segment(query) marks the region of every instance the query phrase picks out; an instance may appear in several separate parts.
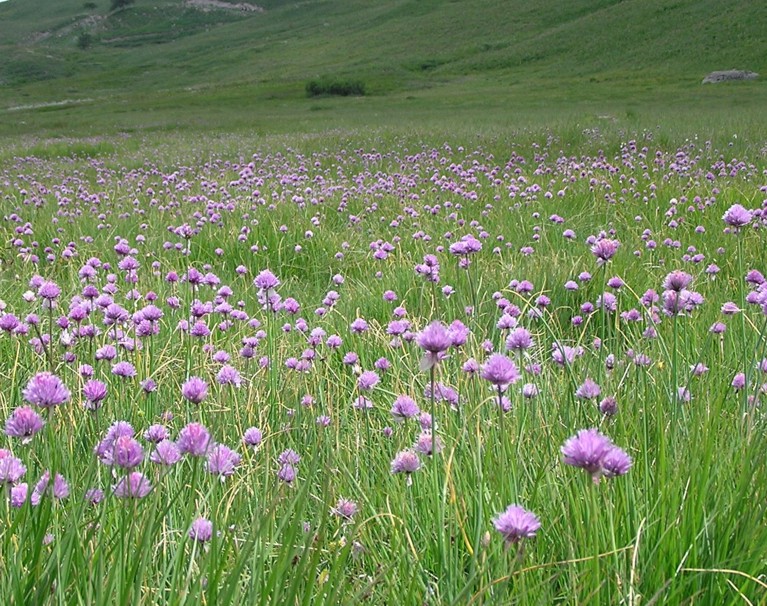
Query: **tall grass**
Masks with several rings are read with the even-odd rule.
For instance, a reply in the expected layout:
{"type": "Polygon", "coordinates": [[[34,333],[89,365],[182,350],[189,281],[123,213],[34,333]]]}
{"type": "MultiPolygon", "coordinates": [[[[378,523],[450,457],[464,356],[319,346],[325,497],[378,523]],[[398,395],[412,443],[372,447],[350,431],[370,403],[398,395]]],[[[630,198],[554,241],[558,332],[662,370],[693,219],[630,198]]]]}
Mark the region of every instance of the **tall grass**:
{"type": "Polygon", "coordinates": [[[765,602],[767,474],[763,406],[765,331],[763,288],[750,270],[764,270],[762,215],[738,234],[724,233],[723,213],[737,200],[752,210],[761,206],[764,157],[737,157],[703,140],[672,148],[647,139],[610,139],[610,154],[567,148],[553,135],[506,141],[453,140],[448,144],[405,139],[287,137],[259,144],[168,139],[140,149],[118,139],[97,144],[103,156],[85,161],[70,153],[16,154],[0,175],[5,201],[0,297],[22,327],[0,335],[0,418],[25,404],[24,388],[51,363],[32,339],[50,333],[53,371],[71,391],[71,399],[42,415],[46,426],[27,444],[6,436],[1,446],[23,462],[30,496],[45,469],[65,477],[70,494],[11,507],[9,482],[2,485],[0,599],[4,603],[424,604],[675,603],[729,604],[765,602]],[[242,456],[231,477],[215,475],[206,457],[187,456],[164,468],[147,460],[155,447],[142,436],[151,424],[165,425],[173,441],[189,422],[204,423],[215,442],[229,446],[242,456]],[[595,427],[634,459],[628,474],[595,482],[591,474],[564,464],[560,447],[578,430],[595,427]],[[128,471],[101,463],[93,451],[115,420],[129,421],[146,456],[138,468],[152,487],[144,498],[119,498],[113,491],[128,471]],[[463,322],[472,332],[429,372],[420,371],[416,335],[434,320],[463,322]],[[471,357],[481,366],[492,351],[514,356],[523,378],[503,391],[511,409],[499,407],[499,389],[463,367],[471,357]],[[673,269],[688,272],[703,302],[675,316],[645,294],[649,288],[662,295],[664,279],[673,269]],[[542,526],[535,537],[507,547],[492,521],[513,502],[537,514],[542,526]],[[430,425],[444,447],[409,476],[391,473],[391,462],[430,425]],[[300,309],[269,305],[252,281],[265,268],[276,274],[281,301],[294,297],[300,309]],[[120,326],[104,325],[105,307],[81,297],[89,283],[131,314],[120,326]],[[535,345],[518,355],[505,351],[509,315],[532,332],[535,345]],[[611,416],[575,392],[588,376],[618,402],[611,416]],[[83,388],[90,374],[107,384],[107,396],[97,413],[84,409],[83,388]],[[429,415],[397,422],[389,410],[397,395],[408,395],[429,415]],[[468,233],[483,242],[466,269],[448,247],[468,233]],[[164,312],[155,333],[141,337],[137,313],[152,301],[164,312]],[[601,236],[622,242],[614,257],[600,267],[590,247],[601,236]],[[190,375],[208,382],[208,396],[197,405],[181,394],[190,375]],[[413,269],[430,253],[439,260],[439,283],[428,282],[413,269]],[[40,280],[53,280],[62,290],[52,311],[41,303],[40,280]],[[210,540],[198,542],[188,532],[201,516],[214,524],[210,540]],[[552,361],[552,351],[566,345],[582,352],[563,366],[552,361]],[[287,448],[301,455],[292,482],[283,475],[287,448]],[[359,374],[375,369],[381,381],[370,391],[361,393],[359,374]],[[224,363],[237,369],[241,385],[216,381],[224,363]],[[112,372],[116,361],[133,363],[137,376],[123,379],[112,372]],[[257,447],[242,442],[249,426],[264,432],[257,447]],[[391,334],[394,315],[410,322],[404,334],[391,334]],[[71,336],[89,324],[100,329],[93,339],[71,336]],[[104,499],[94,505],[84,498],[89,489],[103,490],[104,499]],[[739,371],[749,379],[742,393],[730,385],[739,371]],[[341,516],[341,498],[355,501],[356,513],[341,516]],[[127,255],[140,264],[134,273],[118,266],[127,255]],[[95,353],[108,344],[117,347],[113,361],[95,353]],[[94,311],[76,321],[71,311],[82,304],[94,311]],[[720,311],[729,300],[742,310],[732,317],[720,311]],[[607,292],[615,296],[615,308],[597,307],[607,292]],[[353,406],[362,393],[373,403],[368,410],[353,406]],[[528,382],[537,388],[534,398],[521,393],[528,382]],[[362,332],[350,327],[359,317],[368,325],[362,332]],[[726,324],[724,333],[709,332],[715,321],[726,324]],[[192,334],[197,320],[211,331],[192,334]]]}

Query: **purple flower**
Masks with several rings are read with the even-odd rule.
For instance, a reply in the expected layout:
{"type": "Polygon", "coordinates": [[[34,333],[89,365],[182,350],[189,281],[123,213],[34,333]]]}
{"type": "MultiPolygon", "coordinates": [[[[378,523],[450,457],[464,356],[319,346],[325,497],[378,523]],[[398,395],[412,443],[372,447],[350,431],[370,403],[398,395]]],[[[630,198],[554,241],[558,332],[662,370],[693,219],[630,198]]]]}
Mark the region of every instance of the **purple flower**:
{"type": "Polygon", "coordinates": [[[417,452],[407,449],[397,453],[391,464],[391,473],[393,474],[404,473],[409,475],[418,470],[421,464],[417,452]]]}
{"type": "Polygon", "coordinates": [[[41,418],[33,408],[27,406],[23,406],[16,409],[6,421],[5,428],[5,434],[10,437],[21,438],[24,444],[29,442],[33,436],[41,430],[44,424],[41,418]]]}
{"type": "Polygon", "coordinates": [[[208,430],[201,423],[191,422],[179,432],[177,443],[178,448],[181,453],[199,457],[203,456],[207,453],[211,440],[208,430]]]}
{"type": "Polygon", "coordinates": [[[85,501],[94,506],[99,504],[104,498],[104,492],[100,489],[96,488],[92,488],[87,490],[84,497],[85,501]]]}
{"type": "Polygon", "coordinates": [[[11,487],[10,492],[10,503],[13,508],[19,508],[23,506],[27,499],[28,491],[28,483],[21,483],[11,487]]]}
{"type": "Polygon", "coordinates": [[[663,282],[663,289],[679,292],[686,289],[693,282],[693,277],[688,273],[678,270],[674,270],[666,276],[663,282]]]}
{"type": "Polygon", "coordinates": [[[224,365],[218,372],[216,376],[217,382],[222,385],[232,385],[236,387],[240,387],[242,383],[241,377],[238,371],[230,365],[224,365]]]}
{"type": "Polygon", "coordinates": [[[131,437],[135,436],[135,431],[130,424],[124,421],[117,421],[108,429],[104,437],[93,450],[101,462],[106,465],[112,465],[114,462],[113,458],[114,452],[114,444],[117,439],[124,436],[131,437]]]}
{"type": "Polygon", "coordinates": [[[11,314],[4,314],[0,316],[0,330],[10,334],[20,325],[20,321],[15,315],[11,314]]]}
{"type": "Polygon", "coordinates": [[[14,484],[23,476],[26,471],[26,468],[20,460],[12,455],[6,450],[0,448],[0,484],[14,484]]]}
{"type": "Polygon", "coordinates": [[[294,466],[290,464],[283,464],[278,472],[277,476],[279,480],[284,482],[288,484],[292,484],[296,477],[296,470],[294,466]]]}
{"type": "Polygon", "coordinates": [[[128,499],[131,498],[138,499],[146,497],[152,491],[152,486],[150,482],[144,475],[139,472],[132,472],[120,479],[118,483],[113,487],[113,492],[116,497],[128,499]]]}
{"type": "Polygon", "coordinates": [[[267,291],[275,289],[280,285],[280,281],[278,279],[270,270],[267,269],[260,272],[257,276],[254,281],[255,286],[263,291],[267,291]]]}
{"type": "Polygon", "coordinates": [[[470,329],[459,320],[455,320],[449,325],[448,332],[450,336],[452,346],[457,348],[463,346],[466,342],[470,334],[470,329]]]}
{"type": "Polygon", "coordinates": [[[601,388],[597,383],[590,378],[586,378],[584,382],[577,389],[575,394],[577,398],[588,400],[596,399],[601,393],[601,388]]]}
{"type": "Polygon", "coordinates": [[[85,383],[82,390],[83,396],[86,400],[84,407],[90,410],[97,410],[101,405],[107,394],[107,387],[102,381],[91,379],[85,383]]]}
{"type": "Polygon", "coordinates": [[[246,429],[243,435],[242,439],[244,444],[251,447],[256,447],[261,444],[263,437],[261,430],[255,427],[251,427],[246,429]]]}
{"type": "Polygon", "coordinates": [[[617,446],[613,446],[605,455],[602,461],[602,469],[605,476],[609,478],[627,474],[632,464],[632,459],[627,453],[617,446]]]}
{"type": "Polygon", "coordinates": [[[126,361],[122,361],[117,363],[112,367],[111,372],[116,376],[124,378],[134,378],[137,374],[136,368],[131,363],[126,361]]]}
{"type": "Polygon", "coordinates": [[[235,467],[238,465],[241,459],[240,455],[223,444],[217,444],[210,449],[207,456],[207,469],[210,473],[221,476],[222,481],[226,477],[233,475],[235,467]]]}
{"type": "Polygon", "coordinates": [[[125,469],[133,469],[142,463],[144,454],[143,449],[137,440],[131,436],[121,436],[114,439],[112,459],[113,464],[125,469]]]}
{"type": "Polygon", "coordinates": [[[425,328],[417,337],[417,344],[426,351],[432,353],[438,353],[446,351],[452,344],[452,340],[448,330],[440,321],[434,321],[425,328]]]}
{"type": "Polygon", "coordinates": [[[632,463],[631,458],[621,449],[613,444],[610,439],[595,429],[579,430],[576,436],[571,437],[566,441],[561,450],[564,463],[570,465],[584,469],[591,475],[594,482],[598,484],[601,474],[609,478],[626,474],[632,463]]]}
{"type": "Polygon", "coordinates": [[[58,298],[61,294],[61,290],[59,286],[55,283],[51,281],[46,281],[41,284],[38,290],[38,295],[44,299],[52,301],[58,298]]]}
{"type": "Polygon", "coordinates": [[[332,510],[332,513],[346,520],[351,520],[358,510],[358,505],[353,501],[340,497],[336,505],[332,510]]]}
{"type": "Polygon", "coordinates": [[[618,409],[616,398],[609,396],[604,398],[600,401],[599,408],[601,413],[607,416],[611,416],[616,414],[618,409]]]}
{"type": "Polygon", "coordinates": [[[397,397],[392,405],[391,413],[395,420],[396,421],[400,422],[413,417],[417,416],[420,412],[419,408],[413,399],[405,395],[401,395],[397,397]]]}
{"type": "Polygon", "coordinates": [[[473,375],[480,371],[480,366],[478,362],[473,358],[469,358],[462,366],[462,371],[469,375],[473,375]]]}
{"type": "Polygon", "coordinates": [[[511,350],[519,352],[525,351],[533,346],[533,338],[529,331],[523,327],[517,327],[507,336],[506,345],[507,350],[511,350]]]}
{"type": "Polygon", "coordinates": [[[380,379],[377,373],[373,371],[365,371],[360,374],[357,382],[358,388],[362,391],[370,391],[379,383],[380,379]]]}
{"type": "Polygon", "coordinates": [[[37,374],[31,379],[22,393],[23,396],[26,401],[41,408],[49,408],[58,406],[69,400],[70,396],[70,392],[58,377],[49,372],[42,372],[37,374]]]}
{"type": "Polygon", "coordinates": [[[583,354],[583,350],[580,346],[576,347],[572,347],[565,345],[561,345],[557,343],[552,343],[552,360],[560,366],[571,365],[575,359],[583,354]]]}
{"type": "Polygon", "coordinates": [[[374,405],[369,399],[361,395],[359,395],[352,400],[352,405],[354,409],[363,410],[372,409],[374,405]]]}
{"type": "Polygon", "coordinates": [[[541,523],[537,516],[518,505],[513,504],[508,506],[506,510],[498,515],[493,521],[494,527],[503,537],[507,545],[518,543],[522,539],[535,537],[536,533],[541,528],[541,523]]]}
{"type": "Polygon", "coordinates": [[[732,381],[731,385],[735,390],[739,390],[744,388],[746,383],[746,378],[744,373],[741,372],[736,374],[732,381]]]}
{"type": "Polygon", "coordinates": [[[193,521],[193,522],[188,533],[189,538],[198,542],[203,543],[210,541],[213,535],[213,525],[211,521],[201,517],[193,521]]]}
{"type": "Polygon", "coordinates": [[[169,438],[169,434],[168,430],[164,425],[158,424],[153,424],[145,431],[144,435],[144,439],[149,442],[154,443],[158,443],[169,438]]]}
{"type": "Polygon", "coordinates": [[[734,227],[738,230],[751,222],[753,218],[752,212],[746,209],[741,204],[734,204],[725,212],[722,218],[727,225],[734,227]]]}
{"type": "Polygon", "coordinates": [[[612,447],[612,441],[595,429],[579,430],[577,435],[569,438],[561,448],[565,464],[581,468],[593,475],[600,471],[603,458],[612,447]]]}
{"type": "Polygon", "coordinates": [[[181,454],[175,443],[167,439],[165,439],[156,444],[155,448],[150,455],[150,461],[157,464],[169,467],[178,462],[181,458],[181,454]]]}
{"type": "Polygon", "coordinates": [[[64,477],[60,474],[55,474],[52,486],[50,484],[50,471],[46,470],[42,475],[40,479],[35,486],[30,499],[33,506],[37,506],[40,502],[42,498],[49,489],[54,499],[60,500],[69,497],[69,487],[64,477]]]}
{"type": "Polygon", "coordinates": [[[418,334],[416,341],[419,347],[426,351],[421,363],[421,370],[429,370],[437,364],[440,358],[440,354],[444,353],[453,343],[449,330],[440,321],[434,321],[418,334]]]}
{"type": "Polygon", "coordinates": [[[434,434],[430,431],[423,431],[419,435],[413,447],[414,450],[419,453],[427,456],[431,456],[434,454],[438,454],[442,451],[443,447],[442,441],[438,435],[434,434]]]}
{"type": "Polygon", "coordinates": [[[522,393],[523,397],[527,399],[531,399],[537,397],[539,393],[539,390],[536,384],[532,383],[527,383],[522,386],[522,393]]]}
{"type": "Polygon", "coordinates": [[[152,378],[148,378],[143,381],[141,381],[140,385],[143,391],[148,394],[154,392],[157,388],[157,384],[152,378]]]}
{"type": "Polygon", "coordinates": [[[182,385],[182,396],[193,404],[199,404],[207,397],[207,383],[202,379],[200,377],[192,376],[182,385]]]}
{"type": "Polygon", "coordinates": [[[518,381],[521,375],[515,363],[507,357],[501,354],[493,354],[482,366],[480,376],[502,390],[505,390],[508,385],[518,381]]]}
{"type": "Polygon", "coordinates": [[[606,239],[601,239],[594,243],[591,248],[591,251],[597,259],[597,264],[601,266],[608,262],[616,253],[620,245],[620,242],[616,240],[606,239]]]}
{"type": "Polygon", "coordinates": [[[300,461],[300,456],[297,452],[292,449],[285,449],[278,457],[278,462],[282,465],[288,464],[293,465],[297,465],[300,461]]]}

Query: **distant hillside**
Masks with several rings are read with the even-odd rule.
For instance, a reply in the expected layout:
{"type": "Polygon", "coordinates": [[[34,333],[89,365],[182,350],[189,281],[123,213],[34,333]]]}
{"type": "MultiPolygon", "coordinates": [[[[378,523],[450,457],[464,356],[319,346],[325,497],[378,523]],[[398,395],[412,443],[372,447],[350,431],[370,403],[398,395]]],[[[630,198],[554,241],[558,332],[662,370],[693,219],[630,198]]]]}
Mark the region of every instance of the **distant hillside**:
{"type": "Polygon", "coordinates": [[[0,4],[0,107],[121,95],[145,97],[161,90],[167,95],[212,89],[236,91],[240,87],[257,87],[262,98],[304,98],[307,81],[319,78],[362,81],[369,95],[406,94],[436,86],[451,86],[469,77],[557,92],[555,84],[610,82],[616,90],[653,89],[669,85],[697,86],[708,72],[719,69],[748,69],[767,76],[767,11],[762,0],[618,0],[472,0],[298,0],[138,0],[124,8],[110,11],[110,0],[11,0],[0,4]]]}

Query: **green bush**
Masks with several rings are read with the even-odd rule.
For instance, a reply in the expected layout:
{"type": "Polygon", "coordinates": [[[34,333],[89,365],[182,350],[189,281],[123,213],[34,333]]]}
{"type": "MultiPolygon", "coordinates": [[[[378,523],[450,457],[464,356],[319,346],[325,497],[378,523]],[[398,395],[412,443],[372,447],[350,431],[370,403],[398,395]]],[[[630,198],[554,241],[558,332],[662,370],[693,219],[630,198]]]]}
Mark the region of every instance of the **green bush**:
{"type": "Polygon", "coordinates": [[[115,10],[126,7],[134,3],[136,0],[111,0],[111,10],[115,10]]]}
{"type": "Polygon", "coordinates": [[[364,81],[356,80],[352,80],[333,78],[312,79],[305,85],[306,92],[308,97],[327,96],[364,96],[366,93],[364,81]]]}
{"type": "Polygon", "coordinates": [[[82,31],[78,34],[76,43],[78,48],[84,50],[90,47],[93,42],[93,38],[92,34],[86,31],[82,31]]]}

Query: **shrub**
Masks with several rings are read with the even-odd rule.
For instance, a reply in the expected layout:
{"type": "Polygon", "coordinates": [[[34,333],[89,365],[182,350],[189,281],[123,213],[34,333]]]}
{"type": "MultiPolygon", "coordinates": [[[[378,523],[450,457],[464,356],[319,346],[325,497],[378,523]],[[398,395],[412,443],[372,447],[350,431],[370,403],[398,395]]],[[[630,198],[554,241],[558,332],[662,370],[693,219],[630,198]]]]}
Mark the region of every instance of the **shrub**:
{"type": "Polygon", "coordinates": [[[78,48],[84,50],[90,47],[93,42],[93,38],[92,34],[86,31],[82,31],[78,34],[76,43],[78,48]]]}
{"type": "Polygon", "coordinates": [[[308,97],[327,96],[364,96],[366,91],[364,82],[357,80],[351,80],[334,78],[311,79],[306,85],[306,92],[308,97]]]}

